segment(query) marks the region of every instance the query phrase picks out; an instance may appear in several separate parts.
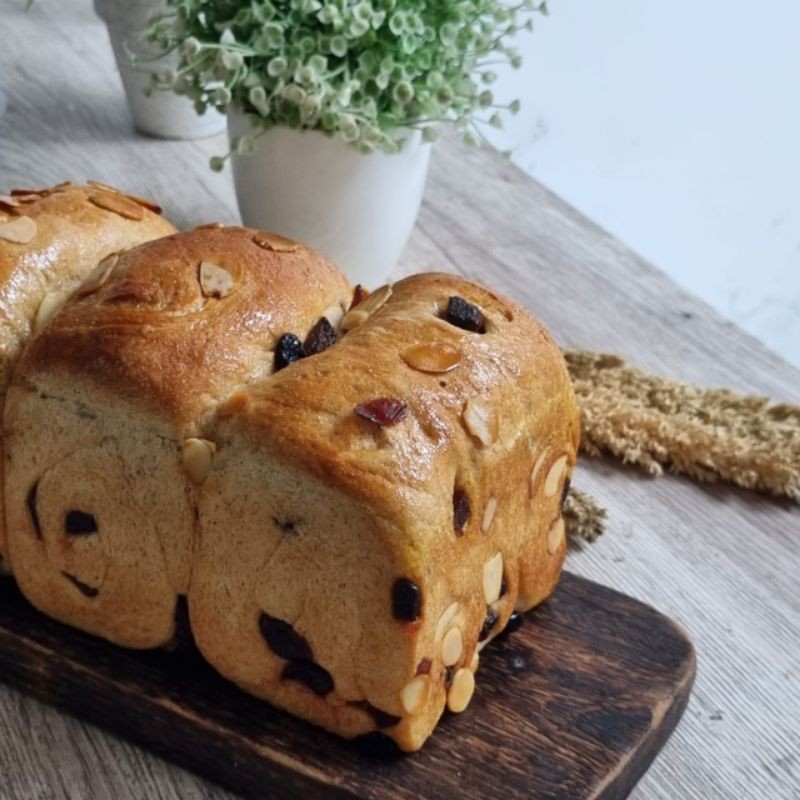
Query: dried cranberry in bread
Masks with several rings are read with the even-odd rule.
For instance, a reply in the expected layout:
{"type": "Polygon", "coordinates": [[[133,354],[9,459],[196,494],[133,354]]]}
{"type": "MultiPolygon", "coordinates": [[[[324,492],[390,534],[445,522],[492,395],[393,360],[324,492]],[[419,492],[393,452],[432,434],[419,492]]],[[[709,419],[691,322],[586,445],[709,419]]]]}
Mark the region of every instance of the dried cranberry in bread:
{"type": "MultiPolygon", "coordinates": [[[[106,258],[112,254],[174,232],[174,227],[159,215],[160,209],[151,201],[122,194],[119,190],[97,183],[78,187],[68,182],[48,189],[13,189],[9,195],[0,196],[0,409],[15,364],[28,338],[54,314],[74,289],[106,258]]],[[[5,531],[0,497],[0,560],[5,555],[5,531]]],[[[2,441],[0,441],[0,464],[2,464],[2,441]]]]}
{"type": "Polygon", "coordinates": [[[211,664],[246,690],[348,738],[380,729],[406,751],[420,748],[446,707],[459,712],[470,702],[479,648],[503,629],[514,609],[527,610],[552,592],[566,551],[561,508],[562,487],[575,462],[580,427],[575,399],[560,351],[541,326],[518,306],[488,290],[454,276],[430,274],[407,278],[377,296],[366,317],[319,356],[299,360],[247,389],[248,401],[216,424],[213,436],[217,452],[199,500],[199,538],[189,602],[195,640],[211,664]],[[258,622],[266,617],[304,647],[301,656],[276,643],[258,622]],[[448,320],[448,301],[455,295],[481,312],[464,314],[448,320]]]}
{"type": "MultiPolygon", "coordinates": [[[[188,591],[195,544],[197,494],[215,453],[210,434],[220,402],[272,370],[276,342],[287,329],[305,336],[326,309],[337,323],[353,294],[343,276],[317,253],[287,240],[243,228],[205,228],[157,240],[122,254],[91,292],[77,293],[30,343],[17,368],[9,393],[6,422],[9,555],[19,586],[35,606],[58,619],[130,647],[152,647],[166,643],[173,634],[176,598],[188,591]]],[[[230,509],[232,529],[248,508],[230,509]]]]}

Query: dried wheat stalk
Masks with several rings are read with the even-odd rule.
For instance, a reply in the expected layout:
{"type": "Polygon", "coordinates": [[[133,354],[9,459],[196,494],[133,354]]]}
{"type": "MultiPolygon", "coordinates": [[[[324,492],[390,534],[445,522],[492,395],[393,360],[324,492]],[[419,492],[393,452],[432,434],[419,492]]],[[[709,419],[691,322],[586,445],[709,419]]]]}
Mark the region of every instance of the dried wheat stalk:
{"type": "Polygon", "coordinates": [[[800,501],[800,407],[787,404],[772,404],[768,398],[740,395],[726,389],[705,389],[650,374],[629,366],[618,356],[567,349],[565,355],[581,408],[582,448],[589,456],[610,453],[655,475],[661,474],[664,466],[700,481],[726,480],[743,487],[800,501]]]}
{"type": "Polygon", "coordinates": [[[562,512],[568,534],[572,537],[581,538],[591,542],[597,539],[604,532],[604,523],[606,512],[591,496],[578,490],[572,489],[567,498],[562,512]]]}

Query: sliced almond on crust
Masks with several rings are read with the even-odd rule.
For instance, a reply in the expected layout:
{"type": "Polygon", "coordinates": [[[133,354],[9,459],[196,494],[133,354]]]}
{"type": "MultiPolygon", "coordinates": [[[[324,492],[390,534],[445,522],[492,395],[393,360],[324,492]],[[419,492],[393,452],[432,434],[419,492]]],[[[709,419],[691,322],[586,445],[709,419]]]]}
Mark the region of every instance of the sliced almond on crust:
{"type": "Polygon", "coordinates": [[[193,230],[218,229],[226,227],[222,222],[211,222],[196,226],[193,230]]]}
{"type": "Polygon", "coordinates": [[[154,201],[148,198],[143,197],[131,194],[128,194],[124,196],[152,212],[161,215],[163,208],[154,201]]]}
{"type": "Polygon", "coordinates": [[[348,312],[343,318],[341,324],[341,330],[345,333],[354,329],[365,322],[369,317],[368,313],[357,308],[348,312]]]}
{"type": "Polygon", "coordinates": [[[411,347],[404,351],[401,356],[407,365],[419,371],[434,374],[446,373],[456,368],[461,363],[462,355],[460,350],[450,345],[440,342],[426,342],[411,347]]]}
{"type": "Polygon", "coordinates": [[[92,179],[87,180],[87,184],[101,190],[115,194],[121,195],[123,193],[115,187],[109,185],[92,179]]]}
{"type": "Polygon", "coordinates": [[[263,232],[259,232],[253,236],[253,242],[260,247],[267,250],[283,253],[291,253],[296,251],[300,248],[300,244],[295,241],[277,234],[263,232]]]}
{"type": "Polygon", "coordinates": [[[199,281],[203,294],[208,297],[222,298],[228,295],[233,291],[235,284],[234,278],[228,270],[209,261],[204,261],[200,263],[199,272],[199,281]]]}
{"type": "Polygon", "coordinates": [[[144,210],[142,206],[135,202],[120,194],[112,193],[108,191],[94,192],[87,197],[93,204],[103,209],[117,214],[127,219],[138,221],[143,219],[144,215],[144,210]]]}
{"type": "Polygon", "coordinates": [[[487,446],[492,445],[494,438],[491,423],[491,408],[485,399],[476,396],[468,399],[463,410],[462,418],[468,432],[476,438],[482,445],[487,446]]]}
{"type": "Polygon", "coordinates": [[[216,450],[216,445],[208,440],[197,438],[189,438],[184,441],[182,449],[182,464],[185,471],[192,482],[196,484],[202,483],[210,470],[212,458],[216,450]]]}
{"type": "Polygon", "coordinates": [[[22,244],[27,244],[33,239],[37,232],[37,225],[35,221],[27,216],[20,216],[8,220],[0,224],[0,238],[13,243],[22,244]]]}
{"type": "Polygon", "coordinates": [[[20,206],[19,200],[16,198],[9,195],[0,195],[0,207],[7,211],[14,210],[20,206]]]}
{"type": "Polygon", "coordinates": [[[88,275],[86,279],[78,288],[75,292],[75,296],[79,297],[83,297],[91,294],[98,290],[108,279],[119,259],[119,253],[113,253],[99,263],[95,269],[88,275]]]}
{"type": "Polygon", "coordinates": [[[38,332],[64,305],[70,294],[65,291],[51,291],[44,296],[37,310],[33,323],[33,331],[38,332]]]}

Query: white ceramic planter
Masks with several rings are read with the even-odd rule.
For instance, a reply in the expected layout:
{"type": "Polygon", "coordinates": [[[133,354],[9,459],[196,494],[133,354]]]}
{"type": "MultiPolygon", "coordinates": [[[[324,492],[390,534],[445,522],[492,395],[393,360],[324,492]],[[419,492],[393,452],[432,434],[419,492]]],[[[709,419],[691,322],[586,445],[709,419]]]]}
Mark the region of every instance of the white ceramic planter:
{"type": "Polygon", "coordinates": [[[149,96],[144,92],[150,86],[150,72],[157,70],[161,71],[177,64],[177,54],[132,67],[128,54],[134,53],[145,58],[153,57],[153,50],[141,36],[152,13],[163,4],[158,0],[94,0],[95,11],[106,23],[117,63],[136,127],[140,132],[160,138],[189,139],[208,137],[222,132],[226,125],[225,116],[210,108],[201,116],[196,113],[191,101],[170,91],[156,91],[149,96]]]}
{"type": "MultiPolygon", "coordinates": [[[[364,155],[338,137],[330,138],[319,132],[274,127],[256,139],[256,153],[246,156],[233,156],[233,172],[239,208],[245,224],[285,235],[311,245],[326,255],[344,271],[353,283],[361,283],[372,288],[384,282],[397,262],[413,228],[421,204],[432,146],[423,142],[417,133],[398,154],[375,153],[364,155]]],[[[245,118],[236,112],[229,114],[229,130],[232,138],[252,132],[245,118]]]]}

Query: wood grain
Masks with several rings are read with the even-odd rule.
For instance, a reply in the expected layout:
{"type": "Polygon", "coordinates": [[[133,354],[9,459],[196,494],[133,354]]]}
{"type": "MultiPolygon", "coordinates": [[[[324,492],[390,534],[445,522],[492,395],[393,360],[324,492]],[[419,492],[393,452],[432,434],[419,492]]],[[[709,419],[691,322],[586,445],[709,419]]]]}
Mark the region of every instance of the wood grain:
{"type": "MultiPolygon", "coordinates": [[[[649,479],[609,461],[582,462],[575,485],[593,493],[609,510],[609,531],[600,541],[570,554],[569,569],[644,600],[681,622],[698,649],[699,673],[684,720],[631,796],[640,800],[727,800],[733,798],[796,800],[800,790],[800,620],[800,511],[795,504],[777,502],[723,486],[702,487],[680,478],[649,479]]],[[[633,363],[667,375],[800,403],[800,374],[509,163],[485,151],[467,149],[446,140],[436,146],[422,214],[398,274],[430,266],[461,272],[495,286],[529,307],[564,344],[618,352],[633,363]]],[[[22,0],[0,0],[0,71],[9,94],[9,110],[0,123],[0,185],[9,186],[93,177],[163,201],[168,215],[181,227],[215,219],[230,222],[238,220],[230,174],[212,174],[206,166],[209,155],[225,152],[221,138],[197,142],[165,142],[134,135],[106,34],[85,0],[38,3],[25,15],[22,0]]],[[[101,798],[130,799],[227,798],[228,794],[122,741],[0,687],[0,796],[7,798],[101,798]]]]}
{"type": "Polygon", "coordinates": [[[0,679],[35,697],[140,743],[249,797],[381,799],[461,797],[471,800],[515,800],[529,797],[612,800],[625,797],[652,760],[684,710],[694,676],[694,651],[682,631],[659,613],[629,598],[567,573],[552,599],[530,614],[520,630],[497,641],[483,652],[477,693],[467,713],[448,716],[422,751],[409,757],[386,749],[387,736],[349,744],[248,696],[216,674],[186,639],[174,652],[126,650],[68,628],[40,614],[24,600],[11,579],[0,580],[0,679]]]}

